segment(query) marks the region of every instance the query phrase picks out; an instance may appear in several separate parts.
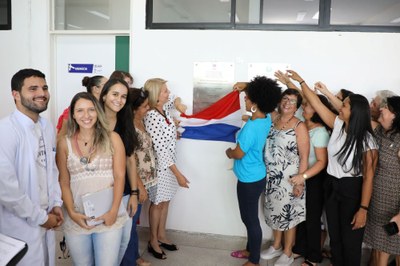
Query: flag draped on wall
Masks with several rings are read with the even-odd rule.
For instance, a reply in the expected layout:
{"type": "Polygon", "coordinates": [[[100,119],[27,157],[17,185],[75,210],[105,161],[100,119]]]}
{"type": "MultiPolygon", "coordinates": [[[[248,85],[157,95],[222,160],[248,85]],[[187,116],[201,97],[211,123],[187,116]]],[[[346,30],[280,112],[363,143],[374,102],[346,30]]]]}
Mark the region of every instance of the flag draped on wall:
{"type": "Polygon", "coordinates": [[[184,128],[184,132],[182,134],[182,138],[220,141],[235,142],[235,134],[240,128],[242,124],[240,106],[239,95],[239,91],[233,91],[209,107],[193,115],[189,115],[181,114],[181,121],[180,126],[184,128]]]}

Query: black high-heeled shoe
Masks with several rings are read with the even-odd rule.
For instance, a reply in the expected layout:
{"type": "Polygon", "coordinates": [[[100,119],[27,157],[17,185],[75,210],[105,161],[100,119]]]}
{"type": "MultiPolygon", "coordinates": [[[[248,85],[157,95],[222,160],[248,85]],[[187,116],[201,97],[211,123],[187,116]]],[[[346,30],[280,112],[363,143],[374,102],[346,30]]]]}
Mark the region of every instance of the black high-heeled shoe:
{"type": "Polygon", "coordinates": [[[177,244],[170,244],[164,243],[160,241],[158,241],[160,246],[170,251],[176,251],[180,249],[175,245],[177,244]]]}
{"type": "Polygon", "coordinates": [[[148,252],[151,253],[152,253],[152,255],[156,258],[161,260],[165,260],[167,258],[165,253],[163,250],[162,253],[160,253],[154,250],[154,249],[151,245],[149,240],[148,245],[148,252]]]}

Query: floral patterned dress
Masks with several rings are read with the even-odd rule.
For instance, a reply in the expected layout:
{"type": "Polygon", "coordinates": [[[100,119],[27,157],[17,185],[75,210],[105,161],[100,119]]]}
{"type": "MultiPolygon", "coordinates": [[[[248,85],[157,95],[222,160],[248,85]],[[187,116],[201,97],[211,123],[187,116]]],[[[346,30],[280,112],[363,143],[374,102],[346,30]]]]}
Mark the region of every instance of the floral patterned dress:
{"type": "Polygon", "coordinates": [[[135,152],[137,167],[138,174],[141,179],[144,186],[147,191],[149,200],[154,203],[156,199],[157,186],[156,165],[155,155],[154,151],[151,137],[148,133],[143,131],[136,127],[136,133],[137,131],[139,145],[135,152]]]}
{"type": "Polygon", "coordinates": [[[275,230],[284,231],[289,230],[305,220],[305,192],[299,197],[295,197],[293,193],[293,187],[289,182],[290,176],[298,173],[300,158],[299,156],[295,129],[300,122],[293,128],[285,130],[279,130],[273,127],[268,135],[264,153],[264,157],[267,167],[267,181],[265,194],[264,213],[267,225],[275,230]]]}

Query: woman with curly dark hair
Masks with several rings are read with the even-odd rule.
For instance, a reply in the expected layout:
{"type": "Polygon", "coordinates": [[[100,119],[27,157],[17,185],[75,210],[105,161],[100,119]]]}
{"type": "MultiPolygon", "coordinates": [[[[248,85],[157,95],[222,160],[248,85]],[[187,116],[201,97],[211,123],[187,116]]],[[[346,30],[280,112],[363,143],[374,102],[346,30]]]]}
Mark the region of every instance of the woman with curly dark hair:
{"type": "Polygon", "coordinates": [[[266,167],[263,158],[263,152],[267,135],[268,135],[272,122],[270,113],[274,110],[280,98],[281,90],[276,81],[263,77],[256,77],[249,83],[236,83],[234,88],[238,90],[245,90],[245,100],[246,110],[251,112],[252,116],[238,134],[236,147],[233,149],[230,148],[226,150],[227,157],[234,160],[234,172],[238,179],[237,188],[237,194],[241,218],[246,227],[248,239],[246,249],[232,252],[230,256],[247,259],[249,260],[243,265],[248,266],[259,265],[261,243],[262,239],[262,232],[258,216],[258,205],[260,196],[265,187],[266,181],[266,167]]]}

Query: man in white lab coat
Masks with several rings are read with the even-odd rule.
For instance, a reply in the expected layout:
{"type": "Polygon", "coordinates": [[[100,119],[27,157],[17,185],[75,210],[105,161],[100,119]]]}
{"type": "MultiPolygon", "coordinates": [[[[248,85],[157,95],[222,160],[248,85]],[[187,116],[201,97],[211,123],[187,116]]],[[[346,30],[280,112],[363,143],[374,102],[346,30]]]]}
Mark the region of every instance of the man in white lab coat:
{"type": "Polygon", "coordinates": [[[44,74],[37,70],[31,69],[22,69],[14,75],[11,81],[12,95],[16,105],[16,110],[8,116],[0,120],[0,233],[25,241],[28,245],[28,251],[18,265],[55,265],[55,238],[53,229],[63,223],[61,192],[58,180],[58,172],[55,162],[55,139],[54,128],[50,122],[38,115],[47,109],[47,105],[50,97],[44,74]]]}

